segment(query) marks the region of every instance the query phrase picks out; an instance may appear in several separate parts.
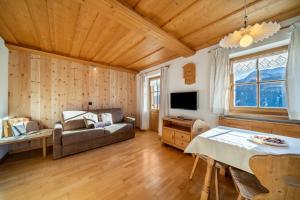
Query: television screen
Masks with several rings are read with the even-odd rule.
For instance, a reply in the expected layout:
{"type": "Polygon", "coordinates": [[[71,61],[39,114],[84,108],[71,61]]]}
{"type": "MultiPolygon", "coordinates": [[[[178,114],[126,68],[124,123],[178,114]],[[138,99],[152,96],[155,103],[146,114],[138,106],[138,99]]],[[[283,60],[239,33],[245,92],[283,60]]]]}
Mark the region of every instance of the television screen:
{"type": "Polygon", "coordinates": [[[179,93],[171,93],[171,108],[178,109],[195,110],[197,110],[198,103],[197,102],[197,92],[181,92],[179,93]]]}

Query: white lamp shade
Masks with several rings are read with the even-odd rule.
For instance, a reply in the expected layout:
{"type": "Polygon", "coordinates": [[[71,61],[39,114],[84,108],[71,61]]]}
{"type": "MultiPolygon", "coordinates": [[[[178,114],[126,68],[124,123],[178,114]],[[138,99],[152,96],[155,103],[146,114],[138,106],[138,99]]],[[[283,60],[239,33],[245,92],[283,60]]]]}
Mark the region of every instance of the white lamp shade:
{"type": "Polygon", "coordinates": [[[261,41],[272,36],[280,30],[280,26],[281,25],[276,22],[264,22],[261,24],[256,24],[252,26],[248,26],[246,29],[242,28],[239,30],[229,34],[222,39],[219,44],[221,47],[226,48],[233,48],[240,47],[240,42],[244,35],[248,35],[252,37],[253,39],[253,43],[255,43],[259,41],[261,41]],[[245,33],[246,33],[248,34],[244,34],[245,33]]]}

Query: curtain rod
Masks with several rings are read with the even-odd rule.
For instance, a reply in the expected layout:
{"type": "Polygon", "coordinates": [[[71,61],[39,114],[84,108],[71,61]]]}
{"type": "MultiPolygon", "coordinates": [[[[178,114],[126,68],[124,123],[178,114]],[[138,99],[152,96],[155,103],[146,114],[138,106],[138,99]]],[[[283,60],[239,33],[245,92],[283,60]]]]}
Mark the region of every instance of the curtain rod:
{"type": "Polygon", "coordinates": [[[165,65],[167,66],[162,66],[156,69],[151,70],[143,73],[145,73],[145,74],[155,71],[159,70],[164,67],[165,67],[169,68],[171,66],[169,65],[165,65]]]}
{"type": "MultiPolygon", "coordinates": [[[[280,30],[284,30],[289,28],[295,24],[299,22],[300,22],[300,21],[297,21],[293,23],[292,24],[281,27],[280,30]]],[[[221,48],[222,47],[218,47],[214,48],[208,51],[208,53],[210,53],[214,50],[219,49],[217,48],[221,48]]]]}

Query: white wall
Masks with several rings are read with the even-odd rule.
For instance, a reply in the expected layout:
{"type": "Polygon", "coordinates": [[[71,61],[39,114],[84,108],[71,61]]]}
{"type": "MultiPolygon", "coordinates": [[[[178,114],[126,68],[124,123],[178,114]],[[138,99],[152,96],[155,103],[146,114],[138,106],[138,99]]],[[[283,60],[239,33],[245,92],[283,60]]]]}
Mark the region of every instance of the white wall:
{"type": "MultiPolygon", "coordinates": [[[[0,139],[2,135],[2,119],[7,117],[8,113],[8,49],[5,47],[3,39],[0,36],[0,139]]],[[[8,146],[0,146],[0,159],[6,154],[8,150],[8,146]]]]}
{"type": "Polygon", "coordinates": [[[200,50],[194,55],[190,57],[186,58],[181,57],[146,70],[142,72],[146,72],[160,67],[169,65],[169,83],[168,87],[169,93],[173,92],[192,91],[198,91],[199,95],[198,102],[198,110],[196,111],[176,109],[170,109],[168,114],[175,116],[183,116],[189,118],[195,118],[204,120],[210,124],[211,126],[215,126],[217,124],[218,116],[210,112],[209,106],[210,70],[210,61],[211,56],[208,51],[217,46],[213,46],[208,48],[200,50]],[[196,83],[191,85],[185,85],[183,77],[183,65],[193,62],[196,66],[196,83]]]}

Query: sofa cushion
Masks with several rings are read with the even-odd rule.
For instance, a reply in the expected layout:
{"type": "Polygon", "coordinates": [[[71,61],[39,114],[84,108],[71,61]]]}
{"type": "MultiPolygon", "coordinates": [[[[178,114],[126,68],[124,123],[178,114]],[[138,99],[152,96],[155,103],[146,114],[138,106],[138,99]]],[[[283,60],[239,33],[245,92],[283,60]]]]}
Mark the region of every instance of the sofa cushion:
{"type": "Polygon", "coordinates": [[[86,127],[87,128],[93,128],[94,126],[94,124],[98,122],[98,118],[97,114],[96,114],[89,112],[90,113],[86,114],[83,116],[86,127]]]}
{"type": "Polygon", "coordinates": [[[103,128],[99,128],[87,129],[86,128],[84,129],[73,130],[67,131],[63,131],[62,136],[62,144],[63,146],[80,142],[85,142],[90,141],[104,137],[105,133],[103,128]]]}
{"type": "Polygon", "coordinates": [[[105,123],[100,121],[95,123],[94,124],[94,128],[101,128],[105,127],[105,123]]]}
{"type": "Polygon", "coordinates": [[[108,126],[113,124],[112,115],[111,113],[101,113],[100,116],[102,123],[103,121],[105,125],[108,126]]]}
{"type": "Polygon", "coordinates": [[[121,108],[113,108],[109,109],[101,109],[97,110],[98,116],[100,116],[102,112],[103,113],[111,113],[112,115],[113,124],[114,123],[118,123],[123,121],[124,116],[122,111],[121,108]]]}
{"type": "Polygon", "coordinates": [[[129,132],[133,130],[133,128],[132,124],[124,123],[115,123],[117,124],[113,124],[109,126],[104,127],[104,130],[105,132],[110,134],[119,133],[129,132]]]}
{"type": "Polygon", "coordinates": [[[62,121],[63,127],[65,131],[70,130],[74,130],[79,129],[86,128],[85,122],[83,117],[89,115],[90,113],[91,112],[83,111],[63,111],[62,114],[62,121]]]}

